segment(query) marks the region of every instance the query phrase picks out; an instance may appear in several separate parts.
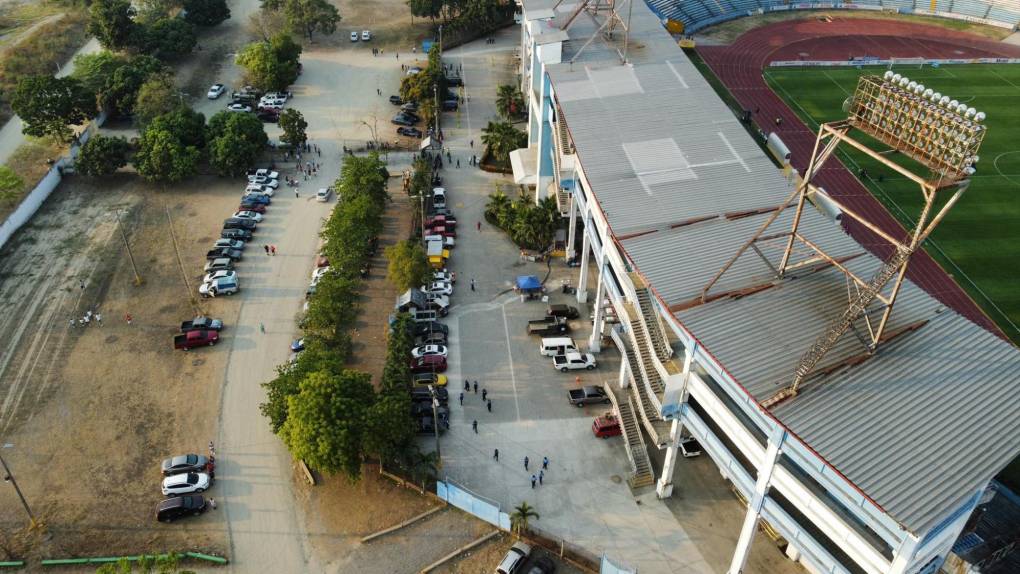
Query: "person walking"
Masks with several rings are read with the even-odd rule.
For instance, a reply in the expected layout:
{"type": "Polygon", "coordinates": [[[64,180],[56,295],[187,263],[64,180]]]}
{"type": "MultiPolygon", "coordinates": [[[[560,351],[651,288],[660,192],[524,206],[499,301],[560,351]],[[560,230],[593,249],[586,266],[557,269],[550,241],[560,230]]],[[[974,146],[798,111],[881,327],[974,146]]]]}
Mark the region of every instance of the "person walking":
{"type": "Polygon", "coordinates": [[[472,149],[473,147],[473,140],[474,139],[470,140],[469,144],[472,149]]]}
{"type": "Polygon", "coordinates": [[[524,458],[524,467],[526,471],[529,470],[529,458],[530,457],[526,456],[524,458]]]}
{"type": "Polygon", "coordinates": [[[270,245],[270,251],[272,256],[275,256],[276,254],[277,249],[275,245],[270,245]]]}
{"type": "Polygon", "coordinates": [[[80,287],[81,290],[84,291],[86,287],[85,281],[83,279],[79,279],[80,287]]]}
{"type": "Polygon", "coordinates": [[[270,249],[268,244],[264,244],[264,249],[267,256],[270,255],[270,249]]]}
{"type": "Polygon", "coordinates": [[[487,398],[487,389],[483,388],[482,391],[482,399],[484,402],[487,398]]]}
{"type": "Polygon", "coordinates": [[[459,157],[456,161],[456,166],[459,170],[460,166],[460,159],[459,157]]]}
{"type": "Polygon", "coordinates": [[[466,391],[470,391],[470,382],[467,380],[465,380],[464,385],[464,390],[466,391]]]}
{"type": "Polygon", "coordinates": [[[459,401],[461,406],[463,405],[464,395],[463,391],[462,391],[459,396],[459,401]]]}
{"type": "Polygon", "coordinates": [[[477,426],[477,420],[473,420],[472,424],[472,428],[476,435],[477,433],[478,435],[477,426]]]}
{"type": "Polygon", "coordinates": [[[488,400],[486,404],[487,404],[487,409],[490,414],[492,411],[492,404],[491,400],[488,400]]]}
{"type": "Polygon", "coordinates": [[[532,474],[531,479],[531,486],[533,490],[536,487],[537,479],[536,475],[534,474],[532,474]]]}
{"type": "Polygon", "coordinates": [[[295,194],[295,198],[299,198],[299,190],[297,189],[296,188],[294,192],[295,194]]]}
{"type": "Polygon", "coordinates": [[[476,379],[473,384],[473,390],[476,395],[478,392],[478,382],[476,379]]]}
{"type": "Polygon", "coordinates": [[[102,319],[101,314],[97,312],[95,315],[95,319],[97,324],[97,326],[102,326],[102,319]]]}
{"type": "Polygon", "coordinates": [[[481,228],[481,224],[480,220],[476,222],[476,228],[480,233],[481,228]]]}
{"type": "Polygon", "coordinates": [[[544,471],[540,470],[539,475],[538,473],[539,483],[540,485],[543,484],[544,475],[544,471]]]}
{"type": "Polygon", "coordinates": [[[499,458],[499,449],[497,448],[495,449],[494,450],[494,454],[493,456],[494,460],[498,462],[499,458]]]}
{"type": "Polygon", "coordinates": [[[211,509],[214,510],[218,507],[215,500],[209,497],[208,502],[208,503],[211,509]]]}
{"type": "Polygon", "coordinates": [[[548,469],[549,460],[548,457],[543,456],[543,461],[542,468],[544,469],[548,469]]]}
{"type": "Polygon", "coordinates": [[[126,323],[131,326],[133,318],[131,314],[130,313],[126,313],[125,316],[126,323]]]}
{"type": "Polygon", "coordinates": [[[473,292],[476,290],[476,285],[475,280],[473,277],[470,281],[470,287],[473,292]]]}
{"type": "Polygon", "coordinates": [[[261,321],[259,324],[260,333],[265,334],[265,329],[264,325],[261,321]]]}

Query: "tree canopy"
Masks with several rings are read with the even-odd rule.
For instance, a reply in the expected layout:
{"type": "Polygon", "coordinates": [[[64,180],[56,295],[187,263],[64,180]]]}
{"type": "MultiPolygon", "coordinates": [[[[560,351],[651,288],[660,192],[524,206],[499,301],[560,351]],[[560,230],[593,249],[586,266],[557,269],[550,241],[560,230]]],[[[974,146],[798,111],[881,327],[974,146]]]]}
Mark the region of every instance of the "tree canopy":
{"type": "Polygon", "coordinates": [[[143,84],[154,74],[165,72],[167,68],[162,62],[155,58],[147,55],[139,55],[133,57],[125,64],[115,69],[113,73],[108,78],[104,88],[100,92],[99,97],[100,103],[113,114],[123,116],[129,116],[133,114],[138,92],[143,84]]]}
{"type": "Polygon", "coordinates": [[[124,137],[110,137],[99,135],[94,135],[82,146],[74,164],[77,171],[83,175],[94,176],[101,176],[110,174],[127,164],[128,154],[130,150],[130,145],[124,137]]]}
{"type": "Polygon", "coordinates": [[[139,147],[134,158],[134,164],[137,170],[146,180],[163,183],[174,183],[192,175],[196,172],[201,153],[196,146],[184,145],[178,135],[163,126],[150,126],[142,134],[139,140],[139,147]]]}
{"type": "Polygon", "coordinates": [[[243,49],[236,57],[236,63],[245,69],[245,79],[253,86],[263,91],[283,91],[297,80],[299,72],[299,61],[300,49],[289,36],[282,34],[273,37],[268,41],[261,41],[250,44],[243,49]]]}
{"type": "Polygon", "coordinates": [[[159,115],[151,121],[147,128],[166,130],[176,135],[183,145],[194,147],[198,149],[205,147],[206,139],[206,131],[205,118],[203,114],[183,105],[178,105],[169,111],[159,115]]]}
{"type": "Polygon", "coordinates": [[[146,53],[165,61],[174,60],[191,53],[197,43],[197,38],[194,25],[180,18],[163,18],[145,27],[142,33],[144,39],[141,44],[146,53]]]}
{"type": "Polygon", "coordinates": [[[486,127],[482,129],[482,141],[486,146],[486,152],[494,163],[500,166],[509,166],[509,153],[527,145],[527,134],[516,128],[508,122],[494,122],[490,121],[486,127]]]}
{"type": "Polygon", "coordinates": [[[299,146],[303,144],[307,141],[306,129],[308,125],[301,112],[293,108],[287,108],[280,114],[279,121],[279,125],[283,132],[280,138],[282,142],[295,146],[299,146]]]}
{"type": "Polygon", "coordinates": [[[425,252],[420,242],[412,240],[405,240],[386,248],[385,255],[388,261],[388,271],[387,278],[401,292],[411,288],[416,288],[426,283],[431,273],[425,252]]]}
{"type": "Polygon", "coordinates": [[[327,35],[335,33],[337,26],[341,19],[340,15],[336,7],[326,0],[263,0],[262,7],[267,10],[282,12],[287,22],[289,29],[294,33],[299,34],[311,40],[315,32],[327,35]]]}
{"type": "Polygon", "coordinates": [[[147,125],[156,117],[183,105],[181,95],[176,86],[173,74],[169,73],[159,73],[151,76],[142,84],[138,91],[134,108],[135,120],[139,126],[143,127],[147,125]]]}
{"type": "Polygon", "coordinates": [[[192,24],[199,26],[214,26],[230,18],[231,13],[226,0],[184,0],[182,6],[186,13],[185,19],[192,24]]]}
{"type": "Polygon", "coordinates": [[[117,69],[128,63],[128,58],[105,49],[94,53],[80,54],[74,57],[74,69],[71,75],[81,81],[87,90],[98,95],[105,87],[109,79],[117,69]]]}
{"type": "Polygon", "coordinates": [[[80,124],[96,115],[97,111],[95,96],[87,90],[80,81],[72,77],[58,78],[42,75],[24,77],[19,81],[11,102],[11,108],[24,120],[23,133],[39,137],[50,136],[69,142],[73,134],[69,126],[80,124]]]}
{"type": "Polygon", "coordinates": [[[89,33],[95,36],[103,47],[113,50],[121,50],[131,47],[137,41],[138,25],[134,20],[136,12],[129,0],[93,0],[89,9],[89,22],[87,28],[89,33]]]}
{"type": "Polygon", "coordinates": [[[254,114],[222,111],[210,118],[207,130],[207,144],[210,162],[221,176],[241,176],[252,166],[264,149],[268,139],[261,121],[254,114]]]}

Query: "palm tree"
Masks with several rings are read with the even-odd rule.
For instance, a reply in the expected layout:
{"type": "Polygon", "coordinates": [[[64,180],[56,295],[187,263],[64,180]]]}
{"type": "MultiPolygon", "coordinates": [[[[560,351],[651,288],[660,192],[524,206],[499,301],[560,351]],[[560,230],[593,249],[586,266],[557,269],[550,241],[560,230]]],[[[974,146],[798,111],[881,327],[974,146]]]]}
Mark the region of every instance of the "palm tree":
{"type": "Polygon", "coordinates": [[[521,115],[523,98],[518,88],[512,85],[500,85],[497,90],[496,102],[498,113],[503,117],[508,119],[521,115]]]}
{"type": "Polygon", "coordinates": [[[481,140],[486,145],[494,163],[504,167],[509,164],[509,155],[511,151],[525,146],[527,142],[527,134],[515,128],[508,122],[489,122],[487,126],[483,128],[481,140]]]}
{"type": "Polygon", "coordinates": [[[502,227],[501,223],[505,218],[508,211],[512,203],[510,199],[501,191],[497,191],[489,196],[489,201],[486,206],[484,213],[484,218],[490,223],[502,227]]]}
{"type": "Polygon", "coordinates": [[[514,508],[514,512],[510,516],[511,524],[513,532],[519,537],[522,531],[529,529],[528,528],[530,518],[539,519],[539,514],[535,512],[534,508],[525,501],[514,508]]]}

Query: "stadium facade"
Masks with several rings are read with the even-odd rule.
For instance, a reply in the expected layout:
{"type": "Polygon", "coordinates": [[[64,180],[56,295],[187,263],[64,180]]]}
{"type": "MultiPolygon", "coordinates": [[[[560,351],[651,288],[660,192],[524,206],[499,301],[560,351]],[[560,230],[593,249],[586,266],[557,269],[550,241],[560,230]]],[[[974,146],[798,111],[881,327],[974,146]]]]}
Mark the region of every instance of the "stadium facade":
{"type": "MultiPolygon", "coordinates": [[[[796,396],[767,408],[761,405],[791,380],[799,359],[846,305],[849,288],[844,273],[825,262],[801,261],[797,272],[775,277],[775,253],[765,247],[743,254],[707,293],[704,287],[792,192],[791,182],[755,142],[665,30],[657,16],[641,2],[621,3],[630,33],[623,35],[623,22],[607,24],[607,12],[578,11],[581,1],[521,0],[520,78],[528,109],[529,146],[511,154],[516,182],[535,186],[537,199],[554,194],[569,224],[567,257],[580,262],[577,299],[594,302],[593,352],[612,343],[623,357],[618,384],[627,407],[620,410],[644,431],[625,437],[635,485],[654,483],[660,497],[671,496],[681,438],[693,436],[748,506],[729,572],[742,571],[757,527],[765,528],[786,540],[788,556],[815,572],[928,573],[937,571],[995,474],[1020,453],[1020,403],[1014,395],[1020,381],[1020,354],[1012,344],[947,308],[910,281],[904,283],[881,346],[872,354],[859,337],[846,334],[796,396]],[[655,476],[644,448],[645,440],[665,452],[663,469],[655,476]]],[[[806,209],[799,229],[849,268],[867,277],[883,262],[847,235],[831,210],[806,209]]],[[[788,230],[792,213],[784,213],[773,226],[788,230]]]]}

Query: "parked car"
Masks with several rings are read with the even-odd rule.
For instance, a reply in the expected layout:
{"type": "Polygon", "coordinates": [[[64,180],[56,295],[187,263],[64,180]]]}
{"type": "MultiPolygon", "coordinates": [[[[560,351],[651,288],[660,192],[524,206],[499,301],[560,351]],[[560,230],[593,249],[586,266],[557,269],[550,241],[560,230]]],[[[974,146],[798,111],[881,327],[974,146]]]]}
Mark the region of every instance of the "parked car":
{"type": "Polygon", "coordinates": [[[411,398],[413,402],[431,402],[434,393],[437,400],[442,404],[448,404],[449,394],[447,388],[439,386],[434,386],[431,390],[427,387],[416,386],[418,387],[413,387],[410,391],[411,398]]]}
{"type": "Polygon", "coordinates": [[[259,109],[256,113],[256,117],[263,122],[268,123],[278,123],[279,121],[280,114],[278,110],[267,109],[259,109]]]}
{"type": "Polygon", "coordinates": [[[203,279],[203,283],[210,283],[217,279],[223,278],[227,278],[232,280],[237,281],[237,276],[235,271],[231,270],[216,270],[206,274],[203,279]]]}
{"type": "Polygon", "coordinates": [[[316,201],[321,202],[328,202],[332,195],[332,189],[328,188],[320,188],[317,192],[316,197],[316,201]]]}
{"type": "Polygon", "coordinates": [[[562,372],[566,372],[569,370],[577,370],[581,369],[592,370],[597,367],[597,362],[593,354],[589,353],[572,352],[554,356],[552,360],[554,368],[562,372]]]}
{"type": "Polygon", "coordinates": [[[208,99],[214,100],[221,96],[225,91],[225,85],[217,83],[211,86],[207,93],[208,99]]]}
{"type": "Polygon", "coordinates": [[[611,413],[606,413],[605,415],[595,418],[592,424],[592,430],[595,437],[606,439],[615,436],[620,436],[622,432],[619,420],[611,413]]]}
{"type": "Polygon", "coordinates": [[[451,283],[436,281],[428,285],[421,286],[420,290],[428,294],[447,295],[452,295],[453,291],[453,287],[451,283]]]}
{"type": "Polygon", "coordinates": [[[560,334],[568,332],[570,328],[565,318],[561,317],[546,316],[545,318],[529,321],[527,326],[528,334],[535,335],[546,336],[560,334]]]}
{"type": "Polygon", "coordinates": [[[286,103],[287,98],[268,94],[259,99],[259,107],[261,108],[282,109],[286,103]]]}
{"type": "Polygon", "coordinates": [[[412,375],[411,380],[413,386],[427,386],[431,385],[441,387],[445,387],[448,383],[448,379],[446,375],[435,373],[420,373],[412,375]]]}
{"type": "Polygon", "coordinates": [[[216,240],[213,247],[215,248],[226,247],[231,249],[242,250],[245,248],[246,244],[244,241],[233,239],[221,238],[216,240]]]}
{"type": "Polygon", "coordinates": [[[248,113],[252,111],[251,107],[242,103],[231,103],[225,108],[231,112],[241,112],[248,113]]]}
{"type": "Polygon", "coordinates": [[[447,364],[446,357],[439,355],[427,355],[416,358],[412,358],[409,364],[410,370],[412,374],[416,373],[433,372],[439,373],[444,372],[447,368],[447,364]]]}
{"type": "Polygon", "coordinates": [[[202,284],[199,288],[200,295],[204,297],[214,297],[222,295],[231,296],[239,291],[239,283],[235,275],[233,279],[225,277],[216,279],[211,282],[202,284]]]}
{"type": "Polygon", "coordinates": [[[546,314],[547,316],[558,317],[564,317],[568,319],[575,319],[579,317],[579,310],[575,307],[563,304],[554,304],[547,307],[546,314]]]}
{"type": "Polygon", "coordinates": [[[271,188],[276,189],[279,187],[279,183],[277,179],[271,178],[267,176],[254,175],[248,177],[249,184],[261,185],[262,186],[267,186],[271,188]]]}
{"type": "Polygon", "coordinates": [[[248,173],[249,181],[253,177],[266,177],[275,180],[279,178],[279,172],[269,169],[264,168],[260,168],[255,170],[248,173]]]}
{"type": "Polygon", "coordinates": [[[283,103],[278,103],[275,101],[260,101],[257,107],[257,111],[274,111],[281,114],[285,106],[283,103]]]}
{"type": "Polygon", "coordinates": [[[440,332],[432,332],[423,336],[415,338],[415,346],[420,346],[434,344],[439,345],[443,345],[447,344],[447,335],[440,332]]]}
{"type": "Polygon", "coordinates": [[[419,66],[415,66],[407,69],[406,74],[408,76],[414,75],[419,73],[422,72],[422,68],[418,67],[419,66]]]}
{"type": "Polygon", "coordinates": [[[314,269],[311,275],[311,280],[315,281],[321,278],[325,274],[330,271],[331,267],[327,265],[323,267],[318,267],[314,269]]]}
{"type": "Polygon", "coordinates": [[[263,193],[252,191],[253,192],[248,192],[243,195],[242,200],[248,202],[261,203],[259,204],[267,205],[271,204],[271,195],[263,193]]]}
{"type": "Polygon", "coordinates": [[[191,495],[168,498],[158,503],[156,511],[156,517],[157,521],[169,523],[179,518],[187,516],[195,516],[200,515],[205,512],[208,506],[204,498],[200,495],[191,495]]]}
{"type": "Polygon", "coordinates": [[[419,358],[427,356],[435,356],[448,357],[448,348],[444,345],[424,345],[426,346],[416,347],[411,350],[411,356],[414,358],[419,358]]]}
{"type": "Polygon", "coordinates": [[[253,211],[246,211],[242,210],[234,213],[232,217],[240,219],[248,219],[252,220],[256,222],[261,222],[263,219],[263,214],[253,211]]]}
{"type": "MultiPolygon", "coordinates": [[[[416,418],[426,416],[431,417],[433,414],[433,405],[429,402],[412,402],[411,415],[416,418]]],[[[450,412],[448,406],[442,405],[435,406],[435,414],[438,415],[439,420],[444,423],[448,422],[450,412]]]]}
{"type": "Polygon", "coordinates": [[[296,352],[303,351],[305,347],[304,338],[300,338],[293,341],[290,346],[291,351],[296,352]]]}
{"type": "Polygon", "coordinates": [[[221,231],[221,238],[236,239],[247,241],[252,240],[252,235],[251,231],[242,229],[225,229],[221,231]]]}
{"type": "Polygon", "coordinates": [[[441,105],[442,111],[457,111],[459,107],[459,102],[455,99],[448,100],[444,100],[441,105]]]}
{"type": "Polygon", "coordinates": [[[283,99],[283,101],[286,101],[293,97],[292,92],[286,91],[280,91],[276,92],[270,92],[266,93],[264,97],[268,97],[280,99],[283,99]]]}
{"type": "Polygon", "coordinates": [[[424,322],[416,324],[413,329],[413,334],[416,336],[423,336],[435,332],[441,333],[447,336],[449,329],[447,325],[433,321],[434,322],[424,322]]]}
{"type": "Polygon", "coordinates": [[[421,138],[423,135],[422,131],[416,128],[412,127],[401,126],[396,129],[397,134],[400,135],[417,138],[421,138]]]}
{"type": "Polygon", "coordinates": [[[162,493],[167,496],[176,496],[186,494],[201,493],[208,489],[212,484],[212,480],[211,476],[203,472],[194,472],[190,473],[178,474],[164,478],[162,485],[162,493]]]}
{"type": "Polygon", "coordinates": [[[263,194],[268,195],[271,197],[275,195],[275,188],[268,185],[255,184],[249,183],[245,188],[244,195],[255,194],[263,194]]]}
{"type": "Polygon", "coordinates": [[[442,269],[443,270],[438,270],[433,273],[433,279],[436,281],[443,281],[451,283],[456,283],[456,276],[452,272],[442,269]]]}
{"type": "Polygon", "coordinates": [[[580,389],[572,389],[568,390],[568,399],[570,404],[575,405],[580,408],[587,404],[598,403],[610,403],[611,401],[605,390],[602,386],[585,386],[580,389]]]}
{"type": "Polygon", "coordinates": [[[229,218],[229,219],[224,220],[223,229],[240,229],[253,230],[257,227],[257,223],[250,219],[229,218]]]}
{"type": "Polygon", "coordinates": [[[204,271],[211,272],[222,270],[232,270],[234,267],[234,261],[227,257],[223,257],[210,260],[209,259],[204,267],[204,271]]]}
{"type": "Polygon", "coordinates": [[[197,316],[189,321],[182,322],[179,330],[183,333],[195,330],[205,330],[220,331],[223,327],[223,322],[219,319],[214,319],[204,316],[197,316]]]}
{"type": "Polygon", "coordinates": [[[459,87],[464,85],[462,77],[458,76],[448,76],[446,79],[448,86],[453,87],[459,87]]]}
{"type": "Polygon", "coordinates": [[[452,215],[434,215],[425,219],[424,226],[427,228],[431,228],[439,226],[444,226],[452,229],[457,227],[458,220],[452,215]]]}
{"type": "Polygon", "coordinates": [[[396,115],[391,119],[391,123],[398,125],[405,126],[412,126],[418,122],[405,114],[401,113],[396,115]]]}
{"type": "Polygon", "coordinates": [[[541,556],[533,562],[527,574],[554,574],[556,569],[556,565],[551,559],[546,556],[541,556]]]}
{"type": "Polygon", "coordinates": [[[207,260],[216,259],[226,257],[236,261],[241,259],[243,254],[241,250],[224,247],[219,247],[208,251],[206,256],[207,260]]]}
{"type": "Polygon", "coordinates": [[[206,456],[194,454],[185,454],[164,459],[161,464],[161,472],[165,476],[191,472],[201,472],[206,470],[206,466],[210,461],[206,456]]]}
{"type": "Polygon", "coordinates": [[[174,336],[173,341],[174,349],[186,350],[202,346],[211,346],[218,343],[219,335],[214,331],[200,330],[198,331],[192,331],[174,336]]]}
{"type": "Polygon", "coordinates": [[[368,30],[363,30],[361,33],[361,40],[364,41],[370,41],[372,36],[370,31],[368,30]]]}
{"type": "Polygon", "coordinates": [[[353,42],[358,42],[359,38],[359,35],[357,31],[354,31],[350,32],[350,41],[353,42]]]}
{"type": "Polygon", "coordinates": [[[531,553],[531,546],[522,542],[515,542],[495,570],[496,574],[516,574],[522,570],[524,565],[531,553]]]}
{"type": "Polygon", "coordinates": [[[389,102],[394,105],[401,105],[404,103],[402,99],[399,95],[391,95],[389,98],[389,102]]]}
{"type": "Polygon", "coordinates": [[[252,201],[248,201],[243,197],[238,209],[240,210],[253,211],[261,214],[265,214],[267,210],[266,205],[252,201]]]}
{"type": "Polygon", "coordinates": [[[687,437],[681,439],[679,444],[682,456],[689,458],[700,456],[702,452],[700,444],[697,440],[692,437],[687,437]]]}

